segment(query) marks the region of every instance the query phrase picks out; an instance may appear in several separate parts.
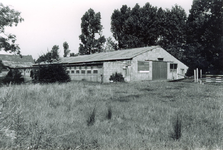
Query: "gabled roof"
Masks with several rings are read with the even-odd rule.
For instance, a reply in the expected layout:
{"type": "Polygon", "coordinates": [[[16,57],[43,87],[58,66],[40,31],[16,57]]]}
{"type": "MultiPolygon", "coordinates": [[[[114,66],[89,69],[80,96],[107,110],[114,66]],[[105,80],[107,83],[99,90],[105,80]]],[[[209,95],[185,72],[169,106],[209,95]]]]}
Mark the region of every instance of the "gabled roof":
{"type": "Polygon", "coordinates": [[[151,46],[149,47],[135,48],[123,50],[119,50],[110,52],[105,52],[88,55],[82,55],[74,57],[68,57],[62,58],[60,59],[60,63],[77,63],[94,62],[106,61],[119,60],[126,60],[131,59],[141,54],[159,47],[160,46],[151,46]]]}
{"type": "Polygon", "coordinates": [[[6,66],[12,68],[16,68],[31,67],[34,63],[34,61],[31,55],[23,56],[22,55],[22,59],[20,56],[16,55],[10,55],[4,54],[0,54],[0,59],[3,63],[5,67],[6,66]]]}

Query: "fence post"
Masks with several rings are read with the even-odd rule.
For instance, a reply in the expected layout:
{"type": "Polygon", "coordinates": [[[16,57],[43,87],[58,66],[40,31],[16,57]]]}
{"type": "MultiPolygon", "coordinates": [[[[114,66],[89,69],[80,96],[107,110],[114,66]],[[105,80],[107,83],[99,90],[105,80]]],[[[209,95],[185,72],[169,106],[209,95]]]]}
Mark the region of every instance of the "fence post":
{"type": "Polygon", "coordinates": [[[197,76],[196,82],[198,82],[199,76],[198,72],[199,74],[198,69],[197,67],[196,69],[196,75],[197,73],[196,78],[197,76]]]}
{"type": "Polygon", "coordinates": [[[200,71],[200,77],[202,80],[202,68],[200,71]]]}
{"type": "Polygon", "coordinates": [[[196,70],[194,70],[194,82],[196,82],[196,70]]]}

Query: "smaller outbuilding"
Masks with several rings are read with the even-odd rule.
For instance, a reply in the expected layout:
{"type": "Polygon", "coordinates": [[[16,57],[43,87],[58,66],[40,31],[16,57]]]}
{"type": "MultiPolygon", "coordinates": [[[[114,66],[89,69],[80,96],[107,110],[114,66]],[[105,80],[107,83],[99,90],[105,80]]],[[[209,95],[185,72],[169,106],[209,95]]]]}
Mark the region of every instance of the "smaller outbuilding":
{"type": "Polygon", "coordinates": [[[159,46],[149,46],[151,47],[131,48],[133,49],[120,50],[109,52],[98,53],[89,55],[82,55],[74,57],[63,58],[58,62],[66,66],[68,72],[72,80],[84,80],[98,82],[110,82],[109,78],[112,74],[117,72],[122,74],[126,82],[140,81],[145,80],[171,80],[184,78],[185,74],[187,71],[188,67],[183,63],[170,54],[165,50],[159,46]]]}
{"type": "Polygon", "coordinates": [[[33,59],[31,55],[28,55],[20,57],[19,55],[14,55],[0,54],[0,59],[1,63],[0,64],[0,77],[2,77],[6,76],[9,71],[13,69],[18,69],[22,74],[25,80],[31,80],[30,75],[30,73],[32,69],[34,64],[35,64],[33,59]]]}

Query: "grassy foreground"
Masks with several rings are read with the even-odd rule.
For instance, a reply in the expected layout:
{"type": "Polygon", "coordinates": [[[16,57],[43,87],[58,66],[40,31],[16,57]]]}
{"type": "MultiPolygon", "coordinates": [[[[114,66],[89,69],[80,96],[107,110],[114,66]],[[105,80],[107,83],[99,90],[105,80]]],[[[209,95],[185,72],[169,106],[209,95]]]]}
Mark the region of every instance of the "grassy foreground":
{"type": "Polygon", "coordinates": [[[116,150],[117,149],[142,149],[140,150],[149,149],[180,149],[184,150],[191,149],[223,149],[223,85],[211,84],[201,84],[177,82],[178,83],[162,82],[151,82],[107,84],[103,84],[80,82],[72,82],[65,84],[56,84],[42,85],[38,84],[32,85],[16,85],[0,87],[0,148],[3,149],[97,149],[105,150],[110,149],[116,150]]]}

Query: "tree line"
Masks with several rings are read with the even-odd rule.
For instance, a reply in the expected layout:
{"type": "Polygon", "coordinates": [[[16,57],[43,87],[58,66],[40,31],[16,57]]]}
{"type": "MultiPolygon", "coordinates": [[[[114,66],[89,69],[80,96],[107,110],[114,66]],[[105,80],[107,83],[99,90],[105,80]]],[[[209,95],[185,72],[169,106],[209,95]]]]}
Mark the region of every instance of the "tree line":
{"type": "MultiPolygon", "coordinates": [[[[190,74],[194,68],[198,68],[203,69],[204,72],[209,72],[217,74],[223,73],[223,0],[207,0],[203,1],[199,0],[194,0],[188,16],[186,14],[185,10],[180,6],[176,5],[169,9],[158,8],[148,3],[141,7],[137,4],[132,8],[131,8],[124,4],[120,9],[115,9],[111,16],[111,30],[113,38],[110,37],[106,39],[102,34],[101,16],[100,12],[95,13],[93,9],[89,9],[81,18],[81,34],[79,37],[81,41],[79,48],[79,55],[86,55],[111,50],[118,50],[155,45],[159,45],[171,54],[186,64],[190,68],[188,72],[190,74]]],[[[0,33],[4,34],[4,27],[9,26],[16,25],[24,19],[20,17],[20,13],[4,5],[0,4],[0,33]]],[[[10,34],[5,37],[0,36],[0,49],[8,51],[20,53],[19,45],[15,44],[16,39],[15,35],[10,34]]],[[[37,60],[38,63],[45,61],[50,62],[58,60],[59,56],[58,51],[60,46],[54,45],[52,50],[40,56],[37,60]]],[[[70,52],[68,42],[63,42],[64,52],[64,57],[67,57],[70,52]]]]}
{"type": "MultiPolygon", "coordinates": [[[[171,54],[189,66],[188,74],[192,74],[193,68],[198,68],[203,69],[204,72],[217,73],[215,74],[223,73],[223,0],[207,0],[203,1],[199,0],[194,0],[188,16],[186,14],[185,10],[180,6],[176,5],[169,9],[164,9],[153,6],[149,3],[147,3],[141,8],[137,3],[132,9],[126,5],[124,5],[119,9],[114,10],[111,17],[111,31],[115,41],[113,41],[111,37],[108,38],[106,48],[112,50],[117,50],[155,45],[159,45],[171,54]]],[[[102,30],[102,26],[100,22],[100,12],[96,13],[90,8],[83,16],[81,26],[82,33],[80,36],[81,43],[79,49],[79,54],[84,55],[103,51],[101,47],[106,41],[103,35],[101,35],[102,30]],[[94,36],[98,33],[97,40],[94,36]]]]}

